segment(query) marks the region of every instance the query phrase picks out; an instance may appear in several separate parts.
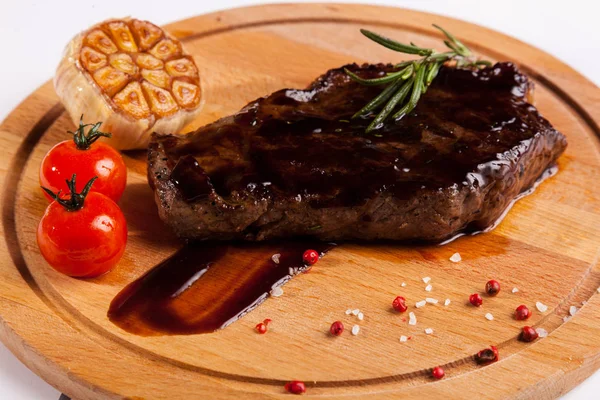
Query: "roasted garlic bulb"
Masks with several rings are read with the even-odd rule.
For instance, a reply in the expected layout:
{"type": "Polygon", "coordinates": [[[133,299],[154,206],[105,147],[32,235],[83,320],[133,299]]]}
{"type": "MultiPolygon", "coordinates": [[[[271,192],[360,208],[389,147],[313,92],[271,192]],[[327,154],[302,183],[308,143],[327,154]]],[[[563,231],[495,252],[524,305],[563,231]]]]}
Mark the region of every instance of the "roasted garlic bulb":
{"type": "Polygon", "coordinates": [[[87,121],[103,121],[103,128],[112,134],[111,145],[119,149],[146,148],[151,132],[177,133],[192,119],[199,109],[201,93],[198,69],[192,57],[185,53],[180,42],[152,23],[133,19],[105,21],[76,36],[67,46],[62,60],[57,69],[54,81],[55,90],[76,125],[83,113],[87,121]]]}

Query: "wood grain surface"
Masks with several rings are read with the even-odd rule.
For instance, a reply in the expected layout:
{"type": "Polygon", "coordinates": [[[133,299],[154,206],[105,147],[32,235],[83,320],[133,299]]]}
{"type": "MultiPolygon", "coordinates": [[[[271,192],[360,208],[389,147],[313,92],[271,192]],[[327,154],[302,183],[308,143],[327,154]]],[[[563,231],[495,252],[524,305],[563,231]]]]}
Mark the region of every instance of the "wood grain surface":
{"type": "Polygon", "coordinates": [[[262,306],[224,330],[209,335],[140,337],[121,331],[105,317],[110,301],[125,285],[174,252],[180,245],[160,222],[145,176],[144,152],[123,154],[129,169],[128,186],[120,203],[128,221],[130,233],[125,256],[113,272],[93,280],[74,280],[53,271],[40,256],[35,240],[35,229],[47,204],[37,184],[41,157],[73,127],[48,81],[28,98],[0,125],[0,180],[3,193],[0,253],[0,339],[31,369],[73,399],[128,398],[167,398],[246,399],[285,398],[284,383],[295,378],[307,382],[307,396],[383,398],[554,398],[567,391],[600,367],[600,270],[598,263],[600,237],[599,154],[600,90],[569,67],[545,53],[497,32],[453,19],[403,9],[353,5],[270,5],[230,10],[177,22],[165,27],[184,42],[199,66],[206,102],[190,129],[234,112],[248,102],[283,87],[301,88],[328,69],[350,62],[398,61],[404,57],[365,40],[357,29],[368,28],[403,41],[439,48],[441,36],[430,24],[443,25],[487,59],[516,61],[536,82],[536,106],[569,140],[569,147],[559,162],[559,173],[515,205],[506,219],[491,233],[461,238],[445,246],[415,247],[385,244],[348,244],[331,251],[310,273],[297,277],[285,286],[283,297],[268,299],[262,306]],[[526,345],[516,339],[523,323],[511,317],[517,305],[526,304],[535,312],[527,324],[546,329],[550,336],[526,345]],[[503,290],[495,299],[484,296],[484,306],[478,309],[467,305],[469,293],[481,292],[487,279],[500,280],[503,290]],[[390,312],[391,300],[398,294],[406,297],[418,320],[416,327],[407,324],[407,316],[390,312]],[[502,360],[487,366],[477,366],[472,355],[491,344],[499,346],[502,360]],[[336,339],[327,334],[331,322],[342,319],[349,330],[336,339]],[[257,335],[252,328],[266,317],[274,320],[267,335],[257,335]],[[431,367],[444,365],[446,378],[437,382],[429,377],[431,367]],[[414,303],[429,296],[441,302],[416,309],[414,303]],[[358,308],[366,315],[363,321],[345,314],[347,308],[358,308]],[[536,300],[550,306],[544,314],[535,309],[536,300]],[[431,277],[432,292],[426,292],[422,277],[431,277]],[[357,337],[348,332],[354,323],[362,327],[357,337]],[[463,257],[458,264],[448,260],[456,251],[463,257]],[[565,322],[572,304],[581,309],[565,322]],[[413,337],[400,344],[400,335],[413,337]],[[493,313],[493,322],[483,315],[493,313]]]}

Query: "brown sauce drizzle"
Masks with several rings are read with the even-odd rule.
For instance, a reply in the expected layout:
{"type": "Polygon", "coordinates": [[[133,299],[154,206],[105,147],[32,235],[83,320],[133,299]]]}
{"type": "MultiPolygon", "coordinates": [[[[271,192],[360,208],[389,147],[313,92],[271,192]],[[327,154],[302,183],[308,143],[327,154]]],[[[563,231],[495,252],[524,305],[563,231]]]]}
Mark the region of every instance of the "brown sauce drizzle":
{"type": "Polygon", "coordinates": [[[306,269],[302,261],[304,250],[313,249],[323,255],[335,245],[321,242],[296,241],[283,244],[229,243],[204,242],[185,246],[173,255],[124,288],[112,301],[108,313],[109,319],[125,331],[143,336],[210,333],[228,326],[255,308],[265,300],[273,287],[282,285],[297,273],[306,269]],[[280,254],[279,265],[272,260],[273,254],[280,254]]]}

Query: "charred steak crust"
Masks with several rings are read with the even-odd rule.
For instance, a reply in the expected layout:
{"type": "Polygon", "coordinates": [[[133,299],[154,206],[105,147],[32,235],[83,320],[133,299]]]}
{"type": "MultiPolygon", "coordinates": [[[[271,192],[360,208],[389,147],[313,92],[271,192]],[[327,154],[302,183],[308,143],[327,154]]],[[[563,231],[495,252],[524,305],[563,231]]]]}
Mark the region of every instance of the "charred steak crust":
{"type": "MultiPolygon", "coordinates": [[[[331,70],[313,82],[306,90],[284,89],[250,103],[237,114],[223,118],[186,136],[153,134],[149,150],[148,182],[153,187],[161,219],[183,239],[233,239],[260,240],[296,236],[311,236],[324,240],[355,239],[376,239],[441,241],[463,230],[481,230],[493,224],[517,195],[531,186],[566,148],[566,140],[527,100],[533,84],[511,63],[500,63],[479,71],[443,68],[414,111],[400,121],[385,125],[379,137],[363,133],[369,119],[350,120],[352,115],[378,93],[381,88],[362,86],[350,80],[341,68],[331,70]]],[[[353,65],[345,66],[366,79],[394,70],[391,65],[353,65]]]]}

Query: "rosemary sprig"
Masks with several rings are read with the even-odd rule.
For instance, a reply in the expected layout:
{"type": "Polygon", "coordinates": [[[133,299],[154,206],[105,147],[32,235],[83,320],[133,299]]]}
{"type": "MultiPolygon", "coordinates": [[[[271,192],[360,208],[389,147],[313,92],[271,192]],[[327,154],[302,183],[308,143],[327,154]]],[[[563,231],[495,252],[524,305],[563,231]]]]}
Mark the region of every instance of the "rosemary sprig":
{"type": "Polygon", "coordinates": [[[396,71],[389,73],[382,77],[371,79],[364,79],[347,69],[345,71],[351,79],[363,85],[371,86],[388,85],[382,92],[353,115],[353,119],[369,115],[379,109],[378,113],[366,129],[367,133],[382,128],[387,118],[394,112],[392,118],[397,121],[411,112],[416,106],[422,94],[424,94],[437,75],[442,65],[449,62],[454,61],[457,68],[479,68],[491,65],[490,61],[478,60],[473,57],[470,49],[461,42],[453,35],[444,29],[434,24],[433,26],[441,31],[446,37],[444,43],[449,50],[445,52],[438,52],[434,49],[420,47],[411,42],[410,44],[403,44],[362,28],[360,32],[368,38],[389,49],[402,53],[418,55],[423,58],[410,61],[405,61],[395,65],[396,71]]]}

